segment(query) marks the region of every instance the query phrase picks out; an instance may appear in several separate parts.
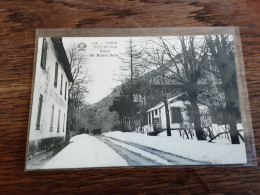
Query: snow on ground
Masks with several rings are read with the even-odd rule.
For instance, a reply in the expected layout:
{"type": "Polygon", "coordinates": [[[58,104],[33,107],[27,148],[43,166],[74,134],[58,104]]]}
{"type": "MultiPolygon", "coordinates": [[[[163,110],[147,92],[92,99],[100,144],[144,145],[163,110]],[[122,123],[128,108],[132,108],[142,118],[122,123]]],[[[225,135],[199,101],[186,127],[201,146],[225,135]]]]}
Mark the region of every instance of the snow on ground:
{"type": "Polygon", "coordinates": [[[42,167],[43,169],[66,168],[72,168],[95,167],[99,167],[120,166],[126,166],[128,165],[126,161],[113,150],[108,146],[93,136],[90,136],[86,134],[82,134],[72,137],[70,140],[71,143],[49,161],[42,167]]]}
{"type": "Polygon", "coordinates": [[[183,139],[178,135],[176,135],[176,131],[174,132],[174,136],[166,137],[168,136],[147,136],[146,134],[142,134],[133,132],[122,132],[117,131],[113,132],[110,132],[102,134],[107,137],[112,137],[121,140],[139,144],[152,148],[166,152],[195,160],[207,162],[214,164],[245,164],[247,161],[246,156],[245,145],[242,141],[237,145],[233,145],[230,143],[210,143],[207,141],[198,141],[194,139],[192,140],[183,139]]]}
{"type": "Polygon", "coordinates": [[[171,163],[166,160],[159,157],[155,155],[145,151],[132,146],[127,144],[125,144],[121,142],[116,141],[109,138],[104,138],[106,139],[112,142],[113,142],[118,145],[123,147],[124,148],[129,150],[140,155],[155,161],[155,162],[166,165],[173,165],[175,164],[171,163]]]}
{"type": "MultiPolygon", "coordinates": [[[[229,139],[225,138],[225,135],[223,134],[221,135],[212,141],[212,143],[223,144],[227,145],[231,145],[230,137],[229,139]]],[[[180,135],[179,131],[175,130],[173,130],[172,129],[171,134],[174,138],[174,139],[178,139],[183,140],[183,139],[180,135]]],[[[222,128],[220,127],[222,126],[215,127],[217,126],[213,126],[213,131],[214,135],[216,135],[221,132],[224,132],[222,128]]],[[[158,136],[163,137],[167,137],[167,131],[164,131],[160,133],[159,132],[158,136]]],[[[184,136],[186,140],[186,137],[186,136],[182,130],[182,136],[184,136]]],[[[243,130],[242,132],[239,133],[243,136],[244,136],[243,130]]],[[[243,143],[243,142],[240,138],[240,142],[243,143]]],[[[195,139],[197,138],[193,136],[193,139],[195,139]]],[[[190,135],[189,136],[190,138],[190,135]]]]}

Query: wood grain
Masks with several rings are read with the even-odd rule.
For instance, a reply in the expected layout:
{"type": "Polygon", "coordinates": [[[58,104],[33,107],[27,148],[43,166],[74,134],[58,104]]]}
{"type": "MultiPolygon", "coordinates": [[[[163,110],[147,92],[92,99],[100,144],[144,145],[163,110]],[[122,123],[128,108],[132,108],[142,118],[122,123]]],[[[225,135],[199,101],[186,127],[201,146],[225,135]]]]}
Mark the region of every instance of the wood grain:
{"type": "Polygon", "coordinates": [[[2,1],[0,3],[0,65],[1,69],[0,86],[0,193],[10,194],[15,192],[20,194],[37,193],[79,193],[104,194],[127,193],[133,194],[184,193],[223,193],[227,192],[249,194],[260,194],[260,167],[190,167],[156,168],[93,169],[83,170],[61,171],[45,171],[24,172],[24,164],[31,89],[35,40],[35,29],[40,28],[125,28],[154,27],[225,26],[229,25],[240,27],[243,52],[255,138],[257,156],[260,156],[260,100],[260,72],[260,22],[260,2],[256,0],[231,0],[227,1],[215,0],[139,0],[122,0],[114,1],[90,0],[86,1],[76,0],[46,0],[2,1]]]}

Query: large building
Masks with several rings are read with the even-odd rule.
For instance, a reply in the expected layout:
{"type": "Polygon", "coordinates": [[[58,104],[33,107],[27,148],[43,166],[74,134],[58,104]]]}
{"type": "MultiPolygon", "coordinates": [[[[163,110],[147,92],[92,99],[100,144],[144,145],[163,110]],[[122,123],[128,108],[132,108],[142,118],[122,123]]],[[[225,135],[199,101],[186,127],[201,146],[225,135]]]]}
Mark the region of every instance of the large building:
{"type": "Polygon", "coordinates": [[[66,126],[68,103],[68,91],[69,85],[73,80],[67,56],[61,38],[39,38],[38,43],[35,74],[35,79],[32,104],[31,107],[30,129],[29,140],[28,155],[33,155],[36,153],[45,152],[54,148],[64,142],[66,134],[66,126]]]}

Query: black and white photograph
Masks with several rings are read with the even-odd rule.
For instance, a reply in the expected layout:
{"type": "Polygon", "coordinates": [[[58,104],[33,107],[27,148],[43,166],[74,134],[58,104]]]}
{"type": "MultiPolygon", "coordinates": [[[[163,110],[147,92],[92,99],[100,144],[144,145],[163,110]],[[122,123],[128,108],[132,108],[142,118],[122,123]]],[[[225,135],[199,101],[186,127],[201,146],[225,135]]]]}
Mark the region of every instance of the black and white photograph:
{"type": "Polygon", "coordinates": [[[233,34],[201,34],[188,35],[136,36],[69,37],[65,36],[57,37],[37,37],[33,90],[31,104],[26,160],[26,170],[119,167],[198,165],[208,166],[217,165],[242,165],[247,163],[245,129],[241,108],[236,55],[235,38],[233,34]]]}

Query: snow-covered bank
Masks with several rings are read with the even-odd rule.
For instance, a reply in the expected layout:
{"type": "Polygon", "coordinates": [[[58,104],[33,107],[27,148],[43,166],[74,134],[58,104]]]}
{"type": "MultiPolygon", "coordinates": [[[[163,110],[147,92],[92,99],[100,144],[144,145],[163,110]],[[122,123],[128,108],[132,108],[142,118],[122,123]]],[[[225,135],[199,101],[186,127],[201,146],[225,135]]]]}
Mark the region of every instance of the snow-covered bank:
{"type": "Polygon", "coordinates": [[[70,141],[71,143],[55,156],[48,162],[42,167],[43,169],[64,168],[73,168],[94,167],[98,167],[121,166],[126,166],[128,165],[126,161],[113,150],[105,144],[94,137],[86,134],[82,134],[74,137],[70,141]]]}
{"type": "Polygon", "coordinates": [[[189,140],[183,139],[178,136],[165,137],[163,136],[148,136],[144,134],[136,133],[132,132],[130,133],[126,132],[126,133],[121,132],[113,132],[103,133],[104,136],[116,138],[121,140],[139,144],[159,150],[195,160],[207,162],[214,164],[243,164],[247,162],[246,158],[245,145],[242,141],[239,145],[234,145],[227,143],[210,143],[206,141],[189,140]]]}

